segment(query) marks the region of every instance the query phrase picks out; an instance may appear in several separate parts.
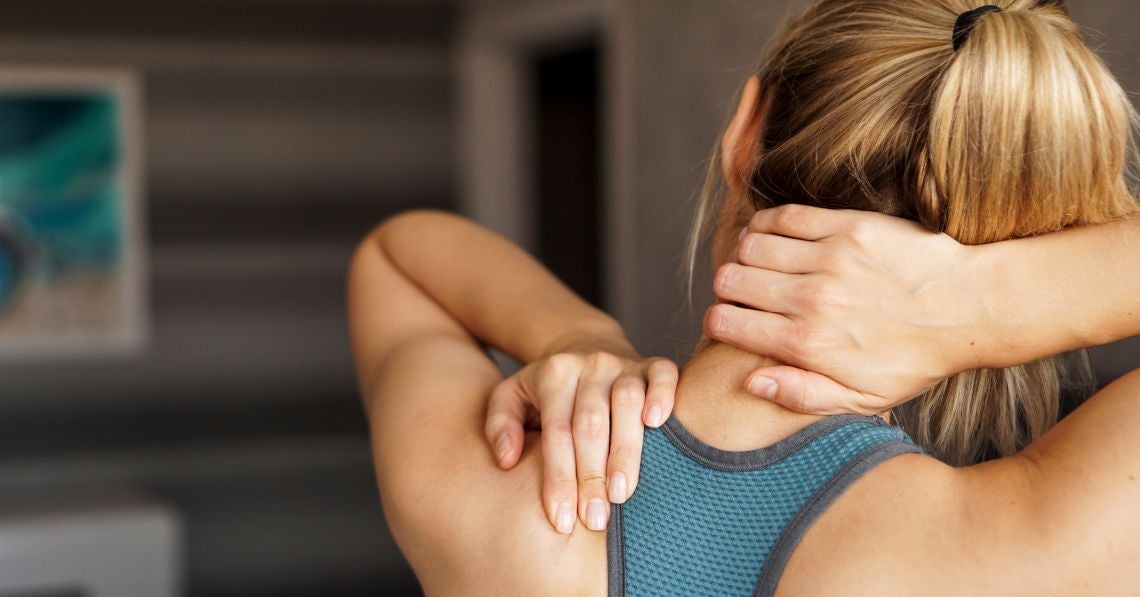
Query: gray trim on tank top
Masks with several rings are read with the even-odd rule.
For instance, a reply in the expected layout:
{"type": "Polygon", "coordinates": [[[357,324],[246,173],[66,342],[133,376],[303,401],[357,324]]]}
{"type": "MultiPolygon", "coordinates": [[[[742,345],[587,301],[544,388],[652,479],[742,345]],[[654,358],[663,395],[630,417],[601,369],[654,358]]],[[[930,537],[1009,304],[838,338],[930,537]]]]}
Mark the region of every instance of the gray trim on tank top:
{"type": "Polygon", "coordinates": [[[919,446],[900,440],[896,440],[881,444],[861,454],[848,463],[819,489],[799,510],[777,539],[764,562],[753,595],[759,597],[774,595],[783,572],[793,552],[811,526],[839,496],[860,478],[876,466],[893,457],[906,453],[923,453],[919,446]]]}
{"type": "Polygon", "coordinates": [[[622,521],[622,504],[613,504],[611,511],[611,518],[607,533],[608,594],[611,597],[625,597],[625,577],[624,539],[622,521]]]}
{"type": "Polygon", "coordinates": [[[781,461],[822,436],[842,426],[863,422],[884,426],[888,425],[882,418],[849,414],[825,417],[814,422],[797,432],[767,447],[748,451],[726,451],[710,446],[694,436],[675,416],[667,420],[662,429],[672,442],[689,458],[704,466],[726,472],[745,472],[759,470],[781,461]]]}
{"type": "MultiPolygon", "coordinates": [[[[706,444],[694,436],[674,415],[661,428],[669,440],[687,457],[706,467],[728,472],[745,472],[759,470],[781,461],[827,433],[848,424],[867,422],[882,426],[890,426],[882,418],[849,414],[826,417],[767,447],[748,451],[725,451],[706,444]]],[[[922,453],[921,449],[900,439],[879,445],[856,457],[824,484],[801,508],[778,538],[762,569],[753,595],[772,595],[791,554],[811,525],[843,491],[876,465],[894,456],[909,452],[922,453]]],[[[608,596],[625,597],[624,542],[622,505],[616,503],[612,508],[607,537],[608,596]]],[[[900,429],[899,437],[905,437],[900,429]]]]}

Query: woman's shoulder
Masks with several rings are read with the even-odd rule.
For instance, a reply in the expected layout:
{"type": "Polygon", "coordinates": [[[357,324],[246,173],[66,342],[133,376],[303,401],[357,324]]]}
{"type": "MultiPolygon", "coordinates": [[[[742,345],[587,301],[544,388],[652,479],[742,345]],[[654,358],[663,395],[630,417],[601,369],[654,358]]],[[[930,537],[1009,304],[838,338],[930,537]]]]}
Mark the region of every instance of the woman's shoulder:
{"type": "Polygon", "coordinates": [[[908,593],[906,585],[893,571],[899,563],[929,553],[927,542],[938,534],[940,524],[952,524],[948,515],[949,501],[942,497],[954,491],[955,471],[924,454],[904,453],[893,457],[873,468],[857,480],[827,508],[809,528],[795,548],[779,581],[780,592],[784,594],[861,594],[879,590],[879,594],[908,593]],[[929,536],[911,531],[924,526],[930,530],[929,536]],[[887,564],[892,572],[886,575],[879,563],[887,564]]]}
{"type": "Polygon", "coordinates": [[[509,476],[509,490],[498,493],[487,514],[492,534],[497,534],[492,565],[486,569],[487,587],[502,580],[501,590],[488,590],[494,594],[528,594],[605,595],[607,588],[607,533],[588,530],[579,519],[570,535],[564,535],[555,531],[543,510],[540,496],[542,480],[542,461],[537,434],[528,434],[526,451],[516,468],[502,474],[509,476]]]}
{"type": "Polygon", "coordinates": [[[1024,493],[1017,458],[1007,458],[972,467],[954,468],[924,454],[906,453],[888,459],[853,483],[809,528],[790,558],[778,585],[782,594],[930,594],[1023,594],[1032,584],[1011,574],[1013,560],[1037,557],[1041,548],[1025,538],[1035,535],[1027,529],[1018,496],[1024,493]]]}
{"type": "Polygon", "coordinates": [[[541,504],[542,463],[537,434],[529,435],[522,460],[508,472],[497,466],[482,434],[486,397],[502,376],[485,354],[460,339],[443,336],[419,338],[388,357],[376,377],[380,381],[366,393],[372,436],[372,447],[382,504],[392,534],[428,594],[548,594],[554,586],[560,594],[603,594],[605,590],[605,535],[588,531],[580,524],[571,536],[559,535],[548,522],[541,504]],[[447,362],[447,375],[439,375],[440,362],[447,362]]]}
{"type": "Polygon", "coordinates": [[[588,531],[580,521],[570,535],[558,534],[541,509],[541,455],[537,447],[537,435],[528,436],[528,448],[515,468],[509,471],[500,470],[488,461],[486,469],[458,471],[447,481],[440,481],[431,499],[414,500],[415,508],[386,513],[404,552],[428,594],[483,595],[528,594],[604,595],[606,591],[606,533],[588,531]]]}

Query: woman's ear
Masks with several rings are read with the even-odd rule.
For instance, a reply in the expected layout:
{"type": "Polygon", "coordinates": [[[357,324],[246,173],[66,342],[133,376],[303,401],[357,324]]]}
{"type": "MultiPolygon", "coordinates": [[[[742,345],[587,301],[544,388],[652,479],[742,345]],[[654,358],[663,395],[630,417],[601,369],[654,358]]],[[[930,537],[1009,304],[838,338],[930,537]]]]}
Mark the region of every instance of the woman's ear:
{"type": "Polygon", "coordinates": [[[762,133],[767,109],[762,104],[761,84],[757,76],[751,76],[746,82],[736,111],[723,137],[721,147],[721,157],[722,173],[730,191],[735,195],[741,192],[762,133]]]}

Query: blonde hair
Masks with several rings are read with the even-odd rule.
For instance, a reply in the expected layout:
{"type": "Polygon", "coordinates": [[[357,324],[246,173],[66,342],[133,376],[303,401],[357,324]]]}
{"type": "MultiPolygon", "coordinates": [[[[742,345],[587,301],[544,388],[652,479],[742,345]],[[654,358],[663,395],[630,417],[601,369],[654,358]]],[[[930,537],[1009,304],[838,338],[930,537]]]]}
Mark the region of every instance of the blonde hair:
{"type": "MultiPolygon", "coordinates": [[[[1068,226],[1101,223],[1133,214],[1138,207],[1125,175],[1134,154],[1135,112],[1127,96],[1098,57],[1086,46],[1061,1],[1010,0],[993,2],[1004,10],[980,16],[962,47],[955,52],[950,41],[958,14],[978,7],[977,0],[817,0],[787,26],[759,71],[768,118],[744,180],[751,208],[760,209],[788,203],[874,211],[909,218],[969,245],[1053,232],[1068,226]]],[[[1082,351],[1009,368],[970,371],[950,377],[894,412],[899,422],[921,446],[945,462],[959,465],[1016,452],[1057,422],[1061,389],[1067,383],[1087,392],[1092,371],[1082,351]]],[[[715,159],[695,221],[689,259],[694,264],[696,247],[725,196],[715,159]]],[[[721,214],[722,221],[740,218],[739,214],[721,214]]]]}

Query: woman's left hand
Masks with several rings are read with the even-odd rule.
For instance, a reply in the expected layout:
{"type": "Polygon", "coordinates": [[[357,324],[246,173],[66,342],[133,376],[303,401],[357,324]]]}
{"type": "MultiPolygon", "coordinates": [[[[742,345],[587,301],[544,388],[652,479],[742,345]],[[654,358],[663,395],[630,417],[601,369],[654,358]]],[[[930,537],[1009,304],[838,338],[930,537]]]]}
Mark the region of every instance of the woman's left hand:
{"type": "Polygon", "coordinates": [[[951,374],[980,366],[975,356],[982,346],[998,344],[990,339],[998,326],[984,323],[987,295],[1001,290],[985,286],[976,254],[982,248],[963,246],[947,235],[929,232],[914,222],[877,213],[791,205],[756,212],[738,246],[737,262],[721,266],[714,284],[717,297],[726,302],[711,306],[704,320],[704,332],[713,339],[753,353],[770,356],[786,364],[754,371],[747,384],[750,392],[802,413],[826,415],[847,412],[873,415],[904,403],[951,374]]]}
{"type": "Polygon", "coordinates": [[[671,415],[679,372],[674,362],[660,358],[645,359],[627,349],[610,350],[581,346],[561,351],[530,364],[499,384],[492,392],[484,431],[498,463],[504,470],[514,467],[522,456],[525,426],[540,425],[544,468],[543,503],[549,519],[558,532],[567,534],[573,531],[575,514],[592,530],[603,531],[609,522],[610,502],[622,503],[632,494],[637,485],[645,425],[656,428],[671,415]]]}

